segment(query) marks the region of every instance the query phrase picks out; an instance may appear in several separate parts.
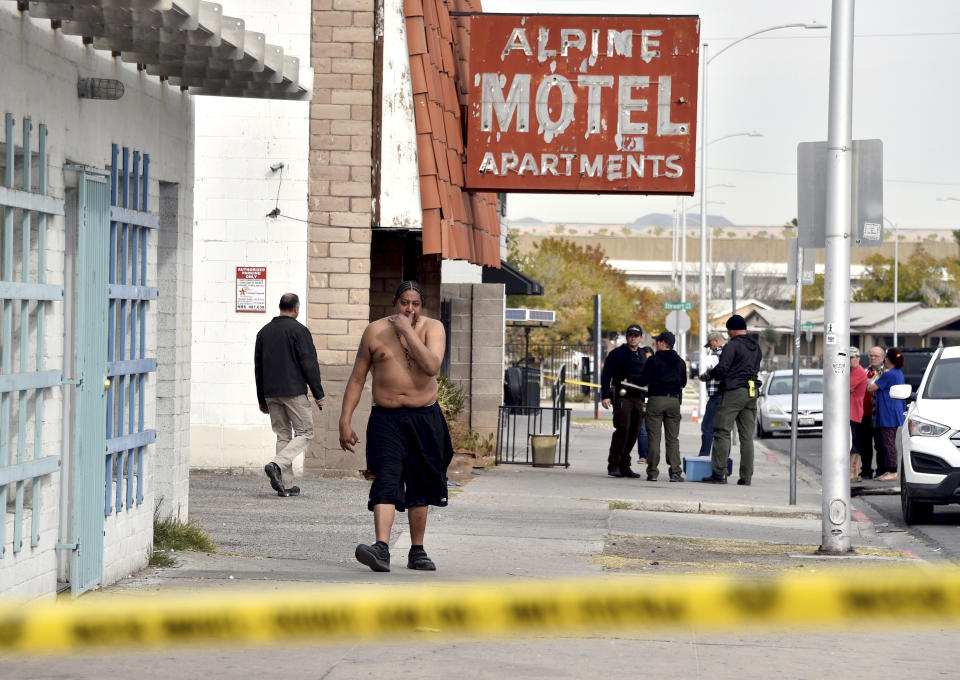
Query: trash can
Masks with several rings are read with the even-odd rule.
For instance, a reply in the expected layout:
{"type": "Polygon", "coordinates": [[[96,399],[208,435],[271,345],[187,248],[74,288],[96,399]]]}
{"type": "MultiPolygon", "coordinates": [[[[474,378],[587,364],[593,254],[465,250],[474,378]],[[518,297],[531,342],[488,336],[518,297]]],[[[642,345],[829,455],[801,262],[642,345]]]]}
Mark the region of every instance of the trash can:
{"type": "Polygon", "coordinates": [[[533,467],[552,467],[556,459],[556,449],[559,436],[555,434],[529,434],[532,453],[533,467]]]}
{"type": "Polygon", "coordinates": [[[511,406],[521,406],[523,399],[522,381],[523,377],[521,367],[508,367],[504,373],[504,405],[511,406]]]}
{"type": "Polygon", "coordinates": [[[540,384],[541,372],[539,367],[527,366],[529,367],[518,367],[521,375],[521,380],[526,380],[523,384],[522,397],[522,405],[529,407],[540,407],[540,401],[541,388],[540,384]]]}

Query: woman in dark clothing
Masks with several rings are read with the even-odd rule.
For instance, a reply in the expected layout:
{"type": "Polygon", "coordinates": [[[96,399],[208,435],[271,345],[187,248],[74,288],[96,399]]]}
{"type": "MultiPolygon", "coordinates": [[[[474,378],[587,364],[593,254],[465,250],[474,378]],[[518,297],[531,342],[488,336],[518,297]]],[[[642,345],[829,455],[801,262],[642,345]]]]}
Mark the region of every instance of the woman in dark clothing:
{"type": "Polygon", "coordinates": [[[902,403],[891,398],[889,392],[891,386],[905,383],[902,371],[904,363],[903,353],[895,347],[887,350],[884,362],[885,371],[876,381],[868,384],[867,390],[875,394],[875,423],[879,430],[885,453],[887,471],[875,479],[879,481],[894,481],[898,479],[897,467],[896,436],[896,429],[902,425],[904,420],[902,403]]]}

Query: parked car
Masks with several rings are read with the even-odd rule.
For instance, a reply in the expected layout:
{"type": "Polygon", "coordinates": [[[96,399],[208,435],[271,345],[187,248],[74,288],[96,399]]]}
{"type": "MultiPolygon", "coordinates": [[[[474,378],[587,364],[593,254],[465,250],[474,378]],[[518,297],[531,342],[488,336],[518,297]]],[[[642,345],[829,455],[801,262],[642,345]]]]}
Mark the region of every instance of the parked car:
{"type": "Polygon", "coordinates": [[[898,428],[896,441],[899,464],[902,514],[905,522],[911,524],[929,522],[932,518],[934,504],[960,503],[960,401],[960,347],[938,348],[928,363],[919,387],[915,392],[909,384],[891,386],[890,396],[895,399],[910,401],[903,426],[898,428]]]}
{"type": "MultiPolygon", "coordinates": [[[[757,404],[757,433],[760,438],[767,438],[778,432],[789,433],[791,429],[793,374],[792,370],[777,370],[769,373],[763,382],[757,404]]],[[[823,371],[816,369],[801,369],[799,373],[798,426],[798,433],[822,433],[823,421],[823,371]]]]}

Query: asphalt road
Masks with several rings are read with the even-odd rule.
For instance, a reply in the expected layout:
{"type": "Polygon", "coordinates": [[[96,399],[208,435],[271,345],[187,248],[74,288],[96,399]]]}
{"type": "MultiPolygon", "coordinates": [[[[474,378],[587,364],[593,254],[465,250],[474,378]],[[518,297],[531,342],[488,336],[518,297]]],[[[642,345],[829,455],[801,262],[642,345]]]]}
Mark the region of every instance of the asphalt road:
{"type": "MultiPolygon", "coordinates": [[[[878,532],[904,532],[924,544],[944,558],[960,561],[960,505],[936,506],[932,524],[907,526],[902,519],[899,493],[893,493],[900,488],[896,483],[877,483],[869,481],[854,486],[853,492],[855,500],[864,508],[866,513],[874,523],[878,532]]],[[[797,454],[799,463],[819,476],[821,468],[821,453],[822,441],[819,436],[806,435],[798,438],[797,454]]],[[[786,456],[790,454],[790,437],[776,436],[762,441],[764,445],[786,456]]]]}

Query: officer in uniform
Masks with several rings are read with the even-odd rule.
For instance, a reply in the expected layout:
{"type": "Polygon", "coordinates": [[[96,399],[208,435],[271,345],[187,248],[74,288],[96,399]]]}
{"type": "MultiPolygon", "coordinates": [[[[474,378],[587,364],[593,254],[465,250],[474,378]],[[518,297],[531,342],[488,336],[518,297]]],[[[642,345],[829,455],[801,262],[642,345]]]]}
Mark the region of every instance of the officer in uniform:
{"type": "Polygon", "coordinates": [[[637,440],[644,414],[645,388],[641,387],[639,381],[645,361],[645,354],[640,348],[642,329],[640,325],[634,324],[625,329],[626,343],[612,350],[606,358],[601,375],[601,395],[603,408],[608,409],[613,405],[613,423],[615,428],[609,449],[607,473],[613,477],[640,478],[639,474],[630,469],[630,453],[637,440]]]}

